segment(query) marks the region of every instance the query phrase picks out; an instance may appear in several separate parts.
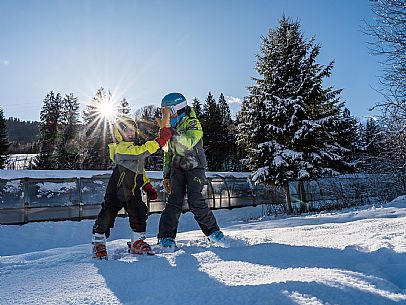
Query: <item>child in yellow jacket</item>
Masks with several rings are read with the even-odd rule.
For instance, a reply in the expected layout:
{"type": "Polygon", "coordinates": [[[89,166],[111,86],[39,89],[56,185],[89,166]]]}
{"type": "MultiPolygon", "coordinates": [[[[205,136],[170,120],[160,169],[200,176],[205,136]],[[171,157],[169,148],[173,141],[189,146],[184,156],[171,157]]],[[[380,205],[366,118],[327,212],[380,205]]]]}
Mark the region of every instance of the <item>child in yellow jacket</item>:
{"type": "Polygon", "coordinates": [[[124,208],[128,214],[130,226],[132,230],[131,235],[131,246],[130,253],[137,254],[151,253],[151,247],[145,242],[145,238],[147,215],[147,207],[142,200],[141,192],[141,188],[146,192],[149,199],[153,200],[157,198],[157,193],[150,183],[145,173],[144,167],[146,158],[157,151],[165,145],[172,136],[170,129],[166,127],[160,129],[158,137],[154,140],[146,142],[142,144],[134,143],[135,136],[138,131],[135,121],[130,118],[124,117],[119,117],[113,129],[113,133],[117,143],[109,144],[110,159],[116,164],[108,183],[102,208],[97,218],[93,227],[93,257],[107,260],[106,241],[110,234],[110,228],[114,227],[114,222],[120,209],[124,208]]]}

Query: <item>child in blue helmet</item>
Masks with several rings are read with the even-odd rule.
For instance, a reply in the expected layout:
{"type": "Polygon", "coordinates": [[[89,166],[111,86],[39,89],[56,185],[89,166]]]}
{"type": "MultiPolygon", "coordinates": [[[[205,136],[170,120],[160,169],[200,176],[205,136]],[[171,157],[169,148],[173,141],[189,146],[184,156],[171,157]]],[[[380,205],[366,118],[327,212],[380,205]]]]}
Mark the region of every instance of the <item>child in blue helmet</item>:
{"type": "Polygon", "coordinates": [[[208,237],[209,241],[214,243],[222,240],[224,236],[220,229],[212,212],[209,208],[202,194],[203,187],[206,183],[205,170],[207,164],[202,141],[203,133],[201,125],[193,108],[187,105],[187,101],[183,95],[179,93],[170,93],[163,98],[161,104],[161,112],[170,112],[170,123],[173,136],[168,143],[168,149],[164,155],[163,183],[166,191],[169,195],[167,204],[161,215],[159,227],[159,232],[158,237],[160,245],[166,248],[176,249],[175,239],[180,215],[182,211],[182,207],[185,194],[187,193],[189,207],[204,234],[208,237]]]}

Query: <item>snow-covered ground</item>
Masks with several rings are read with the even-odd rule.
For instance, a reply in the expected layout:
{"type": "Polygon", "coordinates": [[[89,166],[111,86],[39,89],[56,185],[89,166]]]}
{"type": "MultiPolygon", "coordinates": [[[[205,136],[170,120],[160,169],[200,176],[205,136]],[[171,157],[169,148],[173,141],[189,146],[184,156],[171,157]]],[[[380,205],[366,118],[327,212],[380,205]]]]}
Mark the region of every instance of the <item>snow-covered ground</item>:
{"type": "Polygon", "coordinates": [[[10,154],[6,164],[6,169],[11,170],[22,170],[30,168],[32,168],[34,160],[37,155],[38,154],[10,154]]]}
{"type": "MultiPolygon", "coordinates": [[[[206,304],[236,305],[241,304],[369,304],[406,304],[406,198],[400,198],[383,207],[373,207],[279,219],[258,219],[262,207],[215,211],[216,216],[229,241],[230,248],[208,246],[190,213],[182,216],[178,236],[179,251],[169,254],[158,254],[154,256],[132,257],[126,253],[126,243],[129,232],[128,219],[118,218],[108,243],[109,261],[98,261],[91,259],[90,233],[93,221],[32,223],[21,226],[0,226],[0,304],[11,304],[206,304]]],[[[151,215],[148,224],[148,241],[152,244],[156,242],[155,236],[160,215],[151,215]]]]}

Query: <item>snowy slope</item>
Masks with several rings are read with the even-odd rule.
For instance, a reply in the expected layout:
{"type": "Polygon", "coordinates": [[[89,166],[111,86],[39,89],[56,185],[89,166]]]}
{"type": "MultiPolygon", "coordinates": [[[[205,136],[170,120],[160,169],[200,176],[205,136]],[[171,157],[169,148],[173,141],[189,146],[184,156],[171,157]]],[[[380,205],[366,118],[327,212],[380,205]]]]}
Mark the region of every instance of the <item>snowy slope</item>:
{"type": "MultiPolygon", "coordinates": [[[[47,223],[33,223],[22,226],[0,226],[0,304],[220,304],[224,305],[251,304],[406,304],[406,198],[400,198],[385,207],[367,207],[361,210],[353,210],[281,219],[265,219],[249,220],[260,214],[260,208],[250,208],[228,211],[215,211],[216,215],[229,240],[230,248],[209,247],[193,220],[192,214],[182,215],[178,240],[181,250],[171,254],[158,254],[152,257],[132,257],[126,254],[126,238],[128,234],[128,219],[118,219],[108,246],[110,261],[95,261],[90,258],[91,246],[88,242],[92,221],[47,223]]],[[[153,215],[149,220],[148,240],[154,244],[159,215],[153,215]]]]}

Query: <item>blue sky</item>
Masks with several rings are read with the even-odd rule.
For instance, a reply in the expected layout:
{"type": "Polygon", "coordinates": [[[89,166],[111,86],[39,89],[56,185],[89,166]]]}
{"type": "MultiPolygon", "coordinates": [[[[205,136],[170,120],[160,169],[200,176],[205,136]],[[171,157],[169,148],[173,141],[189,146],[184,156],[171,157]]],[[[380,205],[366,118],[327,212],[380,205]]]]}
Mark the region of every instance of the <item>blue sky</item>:
{"type": "Polygon", "coordinates": [[[367,0],[275,0],[253,1],[210,0],[168,1],[96,1],[28,0],[22,1],[0,0],[0,105],[6,117],[12,116],[27,120],[38,120],[43,98],[51,90],[64,94],[73,93],[78,96],[83,108],[101,86],[109,88],[116,99],[127,98],[133,111],[145,105],[152,104],[158,105],[165,94],[175,91],[181,92],[189,99],[196,97],[203,101],[210,90],[216,99],[223,92],[225,96],[241,99],[247,95],[247,86],[252,85],[251,77],[255,76],[255,56],[259,51],[262,35],[266,35],[270,27],[275,27],[283,14],[301,22],[303,32],[307,38],[314,36],[322,46],[319,62],[323,64],[335,61],[332,77],[325,84],[344,89],[341,96],[353,115],[360,118],[372,114],[367,110],[380,100],[380,95],[371,88],[377,87],[380,70],[379,58],[369,55],[367,45],[368,38],[361,31],[362,19],[371,20],[372,14],[367,0]]]}

